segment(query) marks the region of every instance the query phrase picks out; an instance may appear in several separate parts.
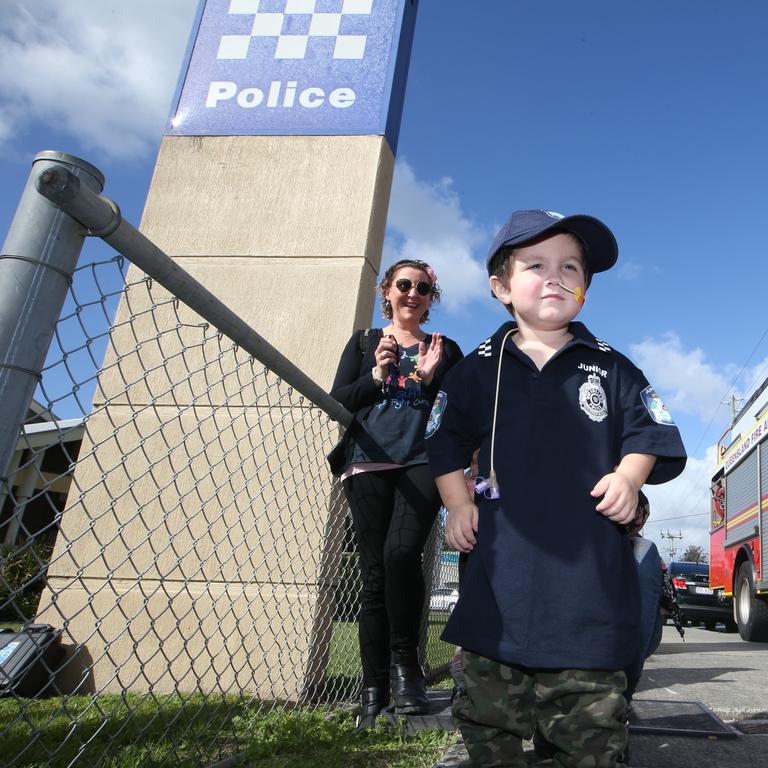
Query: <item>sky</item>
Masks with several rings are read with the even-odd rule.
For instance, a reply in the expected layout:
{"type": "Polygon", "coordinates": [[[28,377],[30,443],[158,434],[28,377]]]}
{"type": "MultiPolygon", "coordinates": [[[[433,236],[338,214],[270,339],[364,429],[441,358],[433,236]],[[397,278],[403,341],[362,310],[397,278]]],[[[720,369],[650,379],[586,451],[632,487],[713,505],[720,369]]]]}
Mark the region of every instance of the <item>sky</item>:
{"type": "MultiPolygon", "coordinates": [[[[558,0],[420,0],[382,264],[412,255],[434,266],[444,297],[428,327],[454,338],[467,353],[508,317],[490,296],[483,262],[494,233],[513,209],[536,208],[597,216],[615,232],[621,253],[616,268],[595,277],[580,317],[596,335],[634,359],[664,400],[678,423],[690,457],[685,473],[669,485],[649,488],[653,516],[645,531],[667,557],[670,546],[708,545],[709,484],[717,439],[730,422],[730,398],[741,398],[768,375],[768,326],[761,283],[766,273],[765,228],[768,102],[766,98],[768,5],[760,0],[647,0],[643,3],[558,0]]],[[[0,143],[4,193],[0,201],[0,235],[6,233],[36,153],[47,148],[70,152],[98,166],[107,178],[105,194],[118,202],[127,221],[138,224],[198,6],[198,0],[4,0],[0,9],[0,143]]]]}

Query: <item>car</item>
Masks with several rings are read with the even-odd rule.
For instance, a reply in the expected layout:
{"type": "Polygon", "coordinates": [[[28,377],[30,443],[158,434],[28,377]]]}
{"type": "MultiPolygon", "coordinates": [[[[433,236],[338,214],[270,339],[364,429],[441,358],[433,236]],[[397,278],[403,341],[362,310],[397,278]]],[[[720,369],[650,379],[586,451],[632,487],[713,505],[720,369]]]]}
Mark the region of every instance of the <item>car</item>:
{"type": "Polygon", "coordinates": [[[431,611],[437,611],[446,612],[450,615],[455,607],[459,594],[458,589],[449,587],[435,588],[430,595],[429,607],[431,611]]]}
{"type": "Polygon", "coordinates": [[[706,629],[714,630],[718,622],[725,624],[726,631],[736,631],[736,625],[733,616],[732,597],[724,597],[722,589],[711,589],[709,581],[709,563],[670,562],[668,568],[671,581],[674,586],[683,619],[694,623],[703,622],[706,629]]]}

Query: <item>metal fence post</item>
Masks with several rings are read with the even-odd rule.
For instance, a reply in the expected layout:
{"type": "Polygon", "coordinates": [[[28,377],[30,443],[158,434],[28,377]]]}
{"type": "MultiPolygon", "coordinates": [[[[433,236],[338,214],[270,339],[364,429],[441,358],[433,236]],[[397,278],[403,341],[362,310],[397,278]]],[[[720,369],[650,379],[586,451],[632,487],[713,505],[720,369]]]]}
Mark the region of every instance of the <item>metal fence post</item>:
{"type": "Polygon", "coordinates": [[[89,188],[98,194],[103,188],[104,178],[100,171],[86,161],[65,153],[46,151],[35,156],[29,178],[0,254],[0,481],[7,479],[7,471],[30,403],[35,391],[86,233],[82,226],[39,194],[35,187],[35,181],[46,168],[55,165],[64,165],[89,188]]]}
{"type": "Polygon", "coordinates": [[[37,191],[87,228],[89,234],[100,237],[150,277],[179,298],[203,318],[214,325],[228,337],[338,422],[347,428],[354,418],[345,408],[257,333],[213,294],[123,218],[116,203],[95,193],[72,178],[67,168],[52,167],[46,175],[40,174],[36,182],[37,191]]]}

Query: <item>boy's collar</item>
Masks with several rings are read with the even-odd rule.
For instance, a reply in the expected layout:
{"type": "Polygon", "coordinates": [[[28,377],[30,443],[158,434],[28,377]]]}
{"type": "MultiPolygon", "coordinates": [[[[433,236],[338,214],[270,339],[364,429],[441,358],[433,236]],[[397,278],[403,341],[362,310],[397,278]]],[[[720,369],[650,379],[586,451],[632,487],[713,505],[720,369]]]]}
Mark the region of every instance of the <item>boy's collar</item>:
{"type": "MultiPolygon", "coordinates": [[[[595,337],[582,322],[573,321],[569,325],[569,331],[574,338],[567,344],[579,343],[603,352],[611,352],[610,346],[595,337]]],[[[504,336],[511,330],[517,330],[517,325],[515,321],[507,321],[490,337],[478,346],[478,354],[482,357],[492,357],[497,355],[504,336]]]]}

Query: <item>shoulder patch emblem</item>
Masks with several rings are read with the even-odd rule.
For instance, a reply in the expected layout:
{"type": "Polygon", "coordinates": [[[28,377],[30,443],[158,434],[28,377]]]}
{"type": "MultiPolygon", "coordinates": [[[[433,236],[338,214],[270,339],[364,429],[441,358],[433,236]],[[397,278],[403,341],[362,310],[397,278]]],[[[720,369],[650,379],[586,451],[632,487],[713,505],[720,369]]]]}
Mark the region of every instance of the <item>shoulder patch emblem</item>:
{"type": "Polygon", "coordinates": [[[651,417],[657,424],[674,426],[675,422],[670,412],[652,386],[648,385],[640,394],[642,401],[651,417]]]}
{"type": "Polygon", "coordinates": [[[437,395],[430,413],[425,432],[425,438],[428,439],[438,430],[447,404],[447,392],[440,390],[437,395]]]}
{"type": "Polygon", "coordinates": [[[592,421],[599,422],[603,421],[608,415],[607,402],[606,394],[601,384],[600,377],[594,373],[588,375],[587,381],[582,384],[579,389],[579,404],[582,410],[592,421]]]}
{"type": "Polygon", "coordinates": [[[478,355],[484,357],[492,357],[492,351],[491,338],[488,338],[478,346],[478,355]]]}
{"type": "Polygon", "coordinates": [[[601,340],[597,339],[596,338],[596,342],[600,351],[603,352],[607,353],[612,351],[610,346],[605,342],[601,340]]]}

